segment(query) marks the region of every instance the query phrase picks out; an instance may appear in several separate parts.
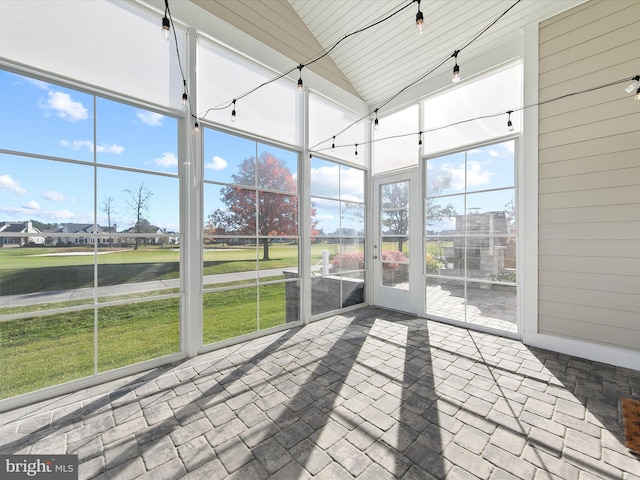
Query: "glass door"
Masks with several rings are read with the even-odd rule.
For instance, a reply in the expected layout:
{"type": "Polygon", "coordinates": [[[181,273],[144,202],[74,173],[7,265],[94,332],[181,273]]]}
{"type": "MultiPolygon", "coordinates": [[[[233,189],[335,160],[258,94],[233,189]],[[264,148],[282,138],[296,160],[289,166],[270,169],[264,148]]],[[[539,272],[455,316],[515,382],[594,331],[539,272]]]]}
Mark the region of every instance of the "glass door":
{"type": "Polygon", "coordinates": [[[410,312],[420,313],[420,267],[420,212],[419,177],[416,170],[416,176],[408,172],[374,179],[374,202],[375,206],[374,231],[374,242],[372,246],[373,264],[373,304],[380,306],[410,312]]]}

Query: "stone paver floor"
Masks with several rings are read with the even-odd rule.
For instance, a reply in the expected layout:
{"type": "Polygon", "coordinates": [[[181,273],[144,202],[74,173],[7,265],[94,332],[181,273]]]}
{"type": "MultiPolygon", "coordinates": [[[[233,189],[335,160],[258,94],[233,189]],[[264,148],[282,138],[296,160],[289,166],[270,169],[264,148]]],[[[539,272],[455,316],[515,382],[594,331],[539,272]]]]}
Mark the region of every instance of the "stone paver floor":
{"type": "Polygon", "coordinates": [[[395,479],[626,479],[640,479],[640,459],[625,449],[620,409],[621,397],[640,398],[640,372],[523,346],[517,341],[467,330],[377,308],[365,308],[206,354],[185,362],[0,414],[0,453],[43,454],[78,454],[80,478],[221,479],[395,479]]]}

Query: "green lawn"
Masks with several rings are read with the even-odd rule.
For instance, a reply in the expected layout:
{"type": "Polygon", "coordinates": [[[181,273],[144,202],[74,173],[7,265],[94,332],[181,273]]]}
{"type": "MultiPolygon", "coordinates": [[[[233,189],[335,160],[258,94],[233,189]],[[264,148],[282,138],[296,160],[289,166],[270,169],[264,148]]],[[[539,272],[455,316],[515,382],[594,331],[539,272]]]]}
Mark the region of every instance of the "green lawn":
{"type": "MultiPolygon", "coordinates": [[[[0,322],[0,398],[10,397],[94,374],[94,308],[0,322]]],[[[173,298],[97,308],[97,371],[102,372],[169,354],[179,352],[179,299],[173,298]]],[[[207,344],[283,324],[286,317],[285,284],[249,285],[244,288],[204,294],[203,299],[203,343],[207,344]]],[[[40,292],[93,285],[93,255],[46,256],[42,254],[59,253],[61,249],[23,248],[0,250],[0,287],[2,294],[40,292]]],[[[147,279],[175,278],[179,270],[179,251],[147,247],[100,255],[98,270],[101,285],[135,282],[147,279]]],[[[204,251],[205,274],[211,274],[255,270],[258,262],[255,249],[231,247],[204,251]]],[[[270,248],[270,261],[259,260],[259,269],[298,266],[298,249],[296,245],[273,244],[270,248]]],[[[3,314],[35,311],[34,306],[3,308],[3,314]]],[[[48,308],[84,303],[77,301],[41,305],[48,308]]],[[[132,299],[154,293],[128,294],[132,299]]],[[[321,258],[323,248],[319,246],[316,257],[321,258]]]]}
{"type": "MultiPolygon", "coordinates": [[[[124,305],[97,307],[97,361],[94,352],[94,307],[92,299],[3,308],[2,314],[33,312],[39,310],[87,304],[87,309],[0,322],[0,398],[5,398],[93,375],[96,362],[98,373],[178,352],[180,348],[179,319],[179,299],[153,299],[124,305]]],[[[208,344],[284,324],[286,320],[286,287],[284,283],[257,285],[253,279],[242,288],[206,293],[203,297],[203,343],[208,344]]],[[[0,295],[44,292],[93,286],[93,255],[79,255],[81,248],[17,248],[0,250],[0,295]]],[[[137,249],[116,250],[98,256],[98,277],[100,285],[114,285],[153,280],[177,278],[179,274],[179,249],[152,247],[141,247],[137,249]]],[[[298,267],[298,245],[273,243],[270,247],[270,260],[261,260],[261,249],[232,246],[207,246],[204,253],[204,275],[298,267]]],[[[340,252],[339,244],[313,244],[312,249],[312,264],[320,263],[323,250],[329,250],[331,259],[340,252]]],[[[116,298],[138,299],[163,293],[177,293],[178,289],[166,289],[159,292],[129,293],[116,298]]],[[[219,288],[241,283],[232,282],[215,284],[219,288]]],[[[273,276],[260,281],[273,281],[283,277],[273,276]]],[[[360,251],[365,247],[355,244],[352,249],[360,251]]],[[[97,301],[114,300],[111,296],[97,301]]]]}
{"type": "MultiPolygon", "coordinates": [[[[0,322],[0,399],[88,376],[94,374],[94,309],[0,322]]],[[[97,365],[100,372],[140,362],[179,351],[179,299],[166,299],[126,305],[98,308],[98,354],[97,365]]]]}

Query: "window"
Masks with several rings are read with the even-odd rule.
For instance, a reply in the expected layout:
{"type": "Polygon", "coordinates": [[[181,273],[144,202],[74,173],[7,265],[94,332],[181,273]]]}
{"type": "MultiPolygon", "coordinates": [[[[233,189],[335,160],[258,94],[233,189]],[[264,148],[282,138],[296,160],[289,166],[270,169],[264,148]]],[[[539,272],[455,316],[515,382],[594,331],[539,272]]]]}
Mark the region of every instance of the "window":
{"type": "MultiPolygon", "coordinates": [[[[423,101],[423,151],[426,156],[502,137],[508,134],[507,127],[507,111],[516,109],[522,105],[522,63],[516,62],[485,76],[465,82],[438,95],[432,96],[423,101]]],[[[516,111],[510,115],[515,132],[519,132],[522,125],[522,116],[520,111],[516,111]]]]}
{"type": "Polygon", "coordinates": [[[514,140],[503,142],[426,160],[425,166],[426,284],[426,313],[434,316],[488,326],[508,331],[516,332],[516,288],[517,276],[516,253],[517,239],[515,210],[514,140]]]}
{"type": "Polygon", "coordinates": [[[311,201],[312,217],[311,248],[312,316],[364,302],[364,272],[365,208],[364,190],[365,186],[365,171],[334,162],[314,157],[311,162],[311,201]]]}
{"type": "Polygon", "coordinates": [[[180,348],[180,255],[179,186],[177,154],[177,119],[140,107],[134,107],[62,85],[0,70],[3,133],[0,142],[0,224],[0,333],[2,337],[0,397],[4,398],[178,352],[180,348]]]}
{"type": "Polygon", "coordinates": [[[299,245],[298,217],[299,201],[297,180],[298,164],[297,152],[212,129],[206,128],[204,132],[204,261],[203,332],[205,344],[215,342],[299,320],[299,298],[289,292],[299,289],[298,271],[299,245]]]}

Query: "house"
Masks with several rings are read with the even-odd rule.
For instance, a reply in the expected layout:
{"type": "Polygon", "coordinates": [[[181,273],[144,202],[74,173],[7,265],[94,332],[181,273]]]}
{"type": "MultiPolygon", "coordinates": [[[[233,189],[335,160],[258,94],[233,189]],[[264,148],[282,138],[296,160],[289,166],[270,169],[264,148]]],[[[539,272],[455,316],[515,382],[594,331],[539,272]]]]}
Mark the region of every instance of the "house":
{"type": "Polygon", "coordinates": [[[83,223],[62,223],[56,231],[57,236],[53,244],[91,245],[97,242],[100,245],[114,244],[118,242],[117,229],[117,224],[110,227],[83,223]]]}
{"type": "Polygon", "coordinates": [[[45,236],[33,235],[42,233],[36,228],[34,228],[31,221],[23,222],[14,222],[6,221],[4,222],[0,222],[0,244],[2,248],[13,247],[21,247],[29,244],[40,245],[44,245],[45,241],[45,236]],[[30,234],[25,236],[21,236],[18,234],[30,234]]]}

